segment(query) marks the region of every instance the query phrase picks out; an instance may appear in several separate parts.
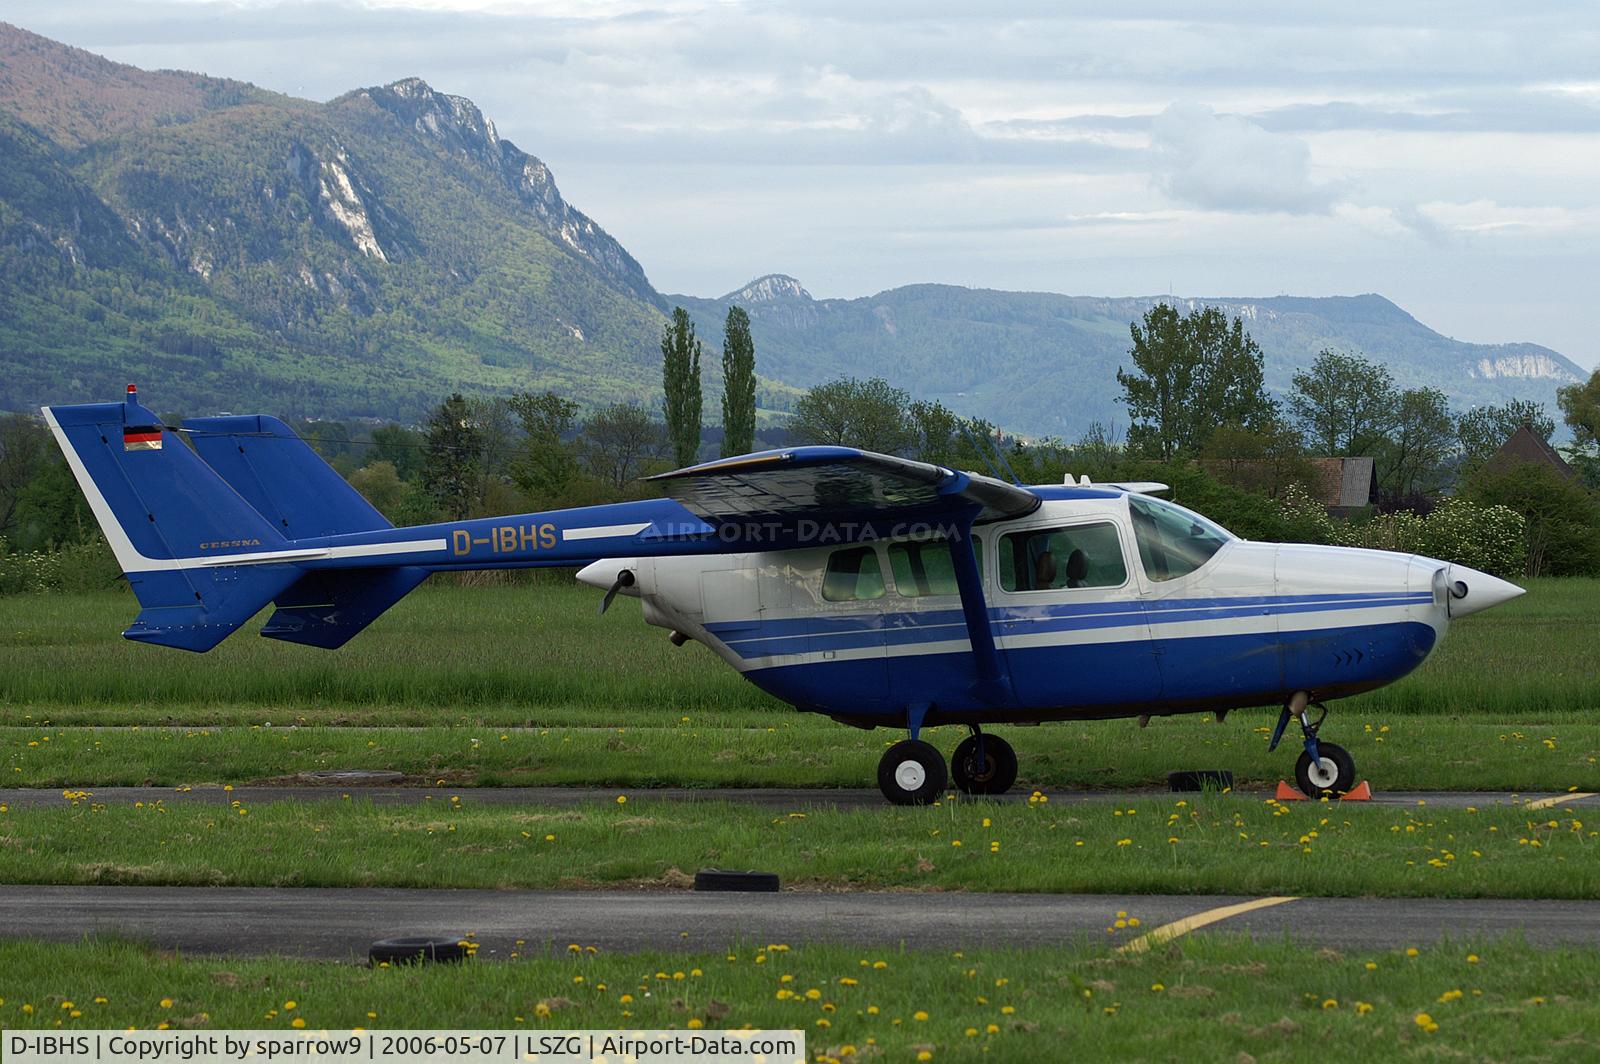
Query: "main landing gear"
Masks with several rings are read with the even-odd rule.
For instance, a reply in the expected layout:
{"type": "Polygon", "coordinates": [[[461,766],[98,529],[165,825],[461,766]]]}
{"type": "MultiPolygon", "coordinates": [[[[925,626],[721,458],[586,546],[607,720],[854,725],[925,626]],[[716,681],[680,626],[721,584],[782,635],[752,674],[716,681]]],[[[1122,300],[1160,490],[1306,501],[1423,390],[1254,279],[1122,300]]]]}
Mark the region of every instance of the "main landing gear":
{"type": "Polygon", "coordinates": [[[1006,792],[1015,782],[1019,765],[1014,749],[1004,739],[984,734],[974,725],[973,734],[959,744],[951,758],[948,775],[943,757],[935,747],[919,739],[909,739],[896,743],[885,752],[878,768],[878,780],[881,791],[890,802],[900,805],[928,804],[941,796],[952,778],[957,788],[970,795],[997,795],[1006,792]]]}
{"type": "Polygon", "coordinates": [[[1282,711],[1269,746],[1269,752],[1275,750],[1285,731],[1291,717],[1298,718],[1302,730],[1304,750],[1297,761],[1295,772],[1297,785],[1310,798],[1337,798],[1349,792],[1357,783],[1353,758],[1345,749],[1333,743],[1319,741],[1319,730],[1327,715],[1326,707],[1318,705],[1321,713],[1314,723],[1309,716],[1310,694],[1304,691],[1295,693],[1282,711]]]}

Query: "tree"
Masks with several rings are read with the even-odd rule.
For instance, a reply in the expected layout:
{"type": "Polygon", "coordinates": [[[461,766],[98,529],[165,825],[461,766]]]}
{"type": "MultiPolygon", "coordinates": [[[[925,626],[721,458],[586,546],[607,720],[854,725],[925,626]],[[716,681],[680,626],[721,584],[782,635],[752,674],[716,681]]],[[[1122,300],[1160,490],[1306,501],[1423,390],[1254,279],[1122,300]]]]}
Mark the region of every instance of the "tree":
{"type": "Polygon", "coordinates": [[[1386,438],[1380,442],[1375,455],[1376,477],[1380,490],[1390,502],[1401,503],[1437,488],[1440,470],[1456,451],[1456,425],[1446,396],[1434,387],[1401,391],[1395,404],[1391,428],[1386,438]]]}
{"type": "Polygon", "coordinates": [[[1463,496],[1484,505],[1502,504],[1522,515],[1526,521],[1528,575],[1592,575],[1600,571],[1600,505],[1588,490],[1544,463],[1513,463],[1504,468],[1482,467],[1464,483],[1463,496]]]}
{"type": "Polygon", "coordinates": [[[399,424],[386,424],[374,430],[371,437],[372,443],[370,461],[383,461],[391,464],[400,478],[407,481],[415,479],[421,471],[424,442],[423,435],[399,424]]]}
{"type": "Polygon", "coordinates": [[[725,457],[747,453],[753,449],[756,423],[756,401],[755,350],[750,331],[748,314],[742,307],[729,307],[726,319],[723,349],[723,395],[722,399],[723,439],[721,454],[725,457]]]}
{"type": "Polygon", "coordinates": [[[480,489],[479,465],[482,448],[481,436],[472,418],[471,406],[460,393],[454,393],[429,416],[424,435],[423,462],[421,473],[423,486],[447,519],[460,520],[468,516],[480,489]]]}
{"type": "Polygon", "coordinates": [[[1477,408],[1464,412],[1457,421],[1457,434],[1463,455],[1465,469],[1472,471],[1483,465],[1519,427],[1526,425],[1547,443],[1554,434],[1555,424],[1542,404],[1529,400],[1512,400],[1504,404],[1477,408]]]}
{"type": "Polygon", "coordinates": [[[647,411],[635,404],[621,403],[598,410],[584,425],[578,439],[579,458],[589,473],[618,493],[625,491],[630,483],[643,473],[648,465],[659,461],[669,452],[669,440],[662,424],[652,419],[647,411]]]}
{"type": "Polygon", "coordinates": [[[1309,370],[1293,375],[1289,406],[1310,446],[1328,457],[1368,455],[1389,430],[1393,422],[1398,396],[1388,370],[1359,356],[1323,349],[1309,370]]]}
{"type": "Polygon", "coordinates": [[[865,380],[843,377],[814,387],[798,400],[788,427],[792,438],[799,443],[851,446],[887,454],[898,454],[910,448],[914,441],[907,415],[910,395],[879,378],[865,380]]]}
{"type": "Polygon", "coordinates": [[[1238,318],[1230,319],[1217,308],[1202,308],[1182,317],[1172,305],[1161,302],[1145,313],[1142,324],[1130,324],[1132,373],[1119,368],[1117,376],[1130,417],[1128,443],[1134,449],[1167,462],[1180,453],[1195,454],[1217,424],[1232,422],[1253,430],[1263,427],[1276,416],[1275,405],[1263,386],[1263,355],[1238,318]]]}
{"type": "Polygon", "coordinates": [[[1596,370],[1586,382],[1563,387],[1558,392],[1558,401],[1566,423],[1574,432],[1574,444],[1566,449],[1568,459],[1591,487],[1600,487],[1600,370],[1596,370]]]}
{"type": "Polygon", "coordinates": [[[373,461],[349,476],[349,482],[370,504],[391,521],[395,520],[407,495],[408,487],[400,478],[394,465],[386,460],[373,461]]]}
{"type": "Polygon", "coordinates": [[[485,505],[492,492],[506,484],[509,465],[513,458],[517,443],[517,420],[506,397],[475,398],[469,401],[469,416],[476,430],[479,441],[478,468],[478,480],[473,501],[479,512],[495,512],[485,505]]]}
{"type": "Polygon", "coordinates": [[[1235,423],[1227,423],[1217,427],[1206,441],[1201,456],[1205,470],[1228,485],[1273,498],[1280,498],[1291,484],[1307,485],[1313,482],[1314,475],[1311,465],[1306,459],[1303,440],[1293,427],[1278,419],[1262,428],[1251,429],[1235,423]]]}
{"type": "Polygon", "coordinates": [[[0,537],[11,532],[18,503],[24,488],[36,472],[47,445],[46,429],[32,417],[21,414],[0,415],[0,537]]]}
{"type": "Polygon", "coordinates": [[[940,402],[919,400],[909,404],[905,410],[911,439],[911,453],[921,461],[949,466],[956,460],[957,453],[971,448],[962,446],[965,441],[963,437],[964,421],[940,402]]]}
{"type": "Polygon", "coordinates": [[[574,447],[568,440],[578,408],[576,404],[548,391],[536,394],[524,392],[513,395],[508,404],[520,422],[524,437],[511,464],[512,479],[537,508],[559,505],[578,470],[574,447]]]}
{"type": "Polygon", "coordinates": [[[696,338],[693,324],[685,308],[677,307],[674,311],[672,321],[664,327],[661,345],[663,357],[663,379],[665,398],[666,429],[676,464],[680,467],[695,465],[699,453],[702,413],[702,396],[700,370],[702,345],[696,338]]]}

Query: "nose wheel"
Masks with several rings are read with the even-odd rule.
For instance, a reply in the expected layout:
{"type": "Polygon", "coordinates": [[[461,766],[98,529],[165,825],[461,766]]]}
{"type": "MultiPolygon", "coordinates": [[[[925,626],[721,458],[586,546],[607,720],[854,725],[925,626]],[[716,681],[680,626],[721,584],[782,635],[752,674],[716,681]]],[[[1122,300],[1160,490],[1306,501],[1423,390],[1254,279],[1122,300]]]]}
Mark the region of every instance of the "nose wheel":
{"type": "Polygon", "coordinates": [[[1302,793],[1312,798],[1337,798],[1351,791],[1358,784],[1353,757],[1342,747],[1319,739],[1320,728],[1327,715],[1327,709],[1319,705],[1322,714],[1313,722],[1307,709],[1312,705],[1309,694],[1302,691],[1295,694],[1284,708],[1269,743],[1269,752],[1275,750],[1291,719],[1297,717],[1301,726],[1304,750],[1296,762],[1296,781],[1302,793]]]}

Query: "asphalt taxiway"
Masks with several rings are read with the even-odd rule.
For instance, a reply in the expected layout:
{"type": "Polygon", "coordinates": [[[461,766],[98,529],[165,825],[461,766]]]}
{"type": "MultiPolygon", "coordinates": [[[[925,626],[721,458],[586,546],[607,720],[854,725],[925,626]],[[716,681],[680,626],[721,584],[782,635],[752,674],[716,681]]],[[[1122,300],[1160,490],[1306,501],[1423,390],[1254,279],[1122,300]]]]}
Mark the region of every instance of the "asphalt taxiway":
{"type": "Polygon", "coordinates": [[[1205,896],[785,892],[753,894],[626,890],[568,892],[359,888],[205,888],[10,885],[0,887],[0,936],[75,942],[90,934],[119,936],[179,951],[208,954],[282,954],[335,959],[363,958],[372,941],[395,935],[473,935],[483,957],[566,949],[572,943],[604,950],[719,951],[777,943],[838,942],[866,949],[1049,945],[1098,941],[1111,948],[1157,944],[1180,934],[1231,933],[1338,948],[1379,950],[1518,935],[1537,945],[1600,944],[1600,900],[1269,898],[1205,896]],[[1120,912],[1139,919],[1138,929],[1111,931],[1120,912]]]}

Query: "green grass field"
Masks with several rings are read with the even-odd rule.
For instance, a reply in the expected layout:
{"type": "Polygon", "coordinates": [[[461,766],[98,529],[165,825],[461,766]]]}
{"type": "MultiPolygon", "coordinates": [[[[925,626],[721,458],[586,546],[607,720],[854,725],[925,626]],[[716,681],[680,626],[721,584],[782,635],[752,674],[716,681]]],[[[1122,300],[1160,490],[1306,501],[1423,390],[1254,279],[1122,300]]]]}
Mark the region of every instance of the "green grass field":
{"type": "MultiPolygon", "coordinates": [[[[344,648],[332,653],[253,637],[253,624],[204,656],[129,643],[119,635],[138,610],[131,595],[117,593],[0,597],[0,705],[13,723],[26,714],[60,724],[358,723],[380,725],[667,724],[686,713],[714,713],[716,723],[738,727],[767,725],[791,712],[744,681],[699,646],[672,648],[663,631],[643,624],[635,601],[623,598],[604,618],[595,615],[600,593],[555,573],[530,585],[479,588],[427,587],[407,598],[344,648]]],[[[1600,579],[1531,580],[1526,597],[1459,623],[1419,672],[1392,687],[1337,704],[1339,713],[1370,720],[1396,715],[1485,715],[1497,721],[1532,723],[1564,719],[1591,720],[1600,704],[1594,664],[1600,660],[1600,579]]]]}
{"type": "Polygon", "coordinates": [[[768,809],[727,802],[628,801],[569,808],[475,805],[470,790],[407,807],[358,800],[219,805],[104,803],[76,792],[60,806],[0,813],[0,881],[119,884],[533,888],[648,886],[681,889],[700,867],[763,868],[793,887],[1057,892],[1600,898],[1600,827],[1584,808],[1445,808],[1264,802],[1227,794],[1081,803],[952,801],[925,808],[768,809]]]}
{"type": "Polygon", "coordinates": [[[1471,1060],[1588,1061],[1600,1054],[1600,949],[1537,950],[1511,942],[1442,944],[1409,957],[1404,949],[1360,955],[1203,935],[1144,954],[1116,955],[1097,948],[910,953],[831,946],[743,945],[717,955],[549,955],[541,942],[515,962],[372,969],[308,961],[177,957],[115,942],[71,946],[0,942],[0,1026],[122,1028],[127,1027],[304,1028],[728,1028],[804,1029],[812,1059],[1184,1061],[1471,1060]]]}
{"type": "MultiPolygon", "coordinates": [[[[674,649],[627,598],[603,618],[594,615],[598,595],[558,574],[522,587],[424,588],[339,652],[325,652],[239,634],[204,656],[127,643],[118,634],[135,608],[131,597],[117,593],[0,598],[0,786],[185,785],[271,780],[318,768],[370,768],[402,771],[414,780],[458,785],[561,784],[729,786],[869,786],[891,729],[865,733],[795,711],[767,697],[696,644],[674,649]]],[[[1387,689],[1337,703],[1324,736],[1351,749],[1363,774],[1385,789],[1600,790],[1600,688],[1592,672],[1600,654],[1600,580],[1537,581],[1522,600],[1456,624],[1438,651],[1416,674],[1387,689]]],[[[1242,786],[1270,784],[1291,774],[1295,750],[1266,753],[1271,710],[1233,715],[1221,726],[1199,716],[1158,719],[1146,730],[1127,720],[1003,729],[1021,755],[1021,784],[1028,787],[1157,787],[1174,768],[1229,768],[1242,786]]],[[[961,728],[929,733],[946,750],[960,740],[961,728]]]]}

